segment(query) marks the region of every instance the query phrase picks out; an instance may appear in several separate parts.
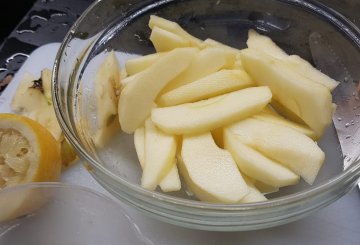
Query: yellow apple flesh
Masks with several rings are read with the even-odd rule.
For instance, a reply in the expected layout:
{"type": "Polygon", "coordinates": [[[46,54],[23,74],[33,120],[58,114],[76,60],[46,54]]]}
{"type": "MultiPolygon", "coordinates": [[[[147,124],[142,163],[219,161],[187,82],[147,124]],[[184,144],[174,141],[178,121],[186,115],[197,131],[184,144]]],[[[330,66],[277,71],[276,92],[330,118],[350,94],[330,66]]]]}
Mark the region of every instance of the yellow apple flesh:
{"type": "Polygon", "coordinates": [[[226,203],[238,203],[249,191],[247,186],[230,154],[226,151],[217,147],[210,133],[199,134],[201,135],[184,136],[182,144],[181,157],[179,157],[179,168],[186,183],[200,200],[209,202],[226,203]]]}
{"type": "Polygon", "coordinates": [[[152,30],[150,37],[150,39],[155,48],[156,52],[161,52],[170,51],[176,48],[188,47],[190,46],[190,42],[186,39],[178,35],[155,26],[152,30]]]}
{"type": "MultiPolygon", "coordinates": [[[[176,163],[174,163],[172,168],[170,170],[160,182],[159,185],[162,191],[166,192],[177,191],[181,189],[181,185],[180,178],[178,173],[178,169],[176,165],[176,163]]],[[[145,163],[145,127],[141,127],[137,129],[136,129],[134,133],[134,143],[139,162],[142,169],[144,169],[145,163]]]]}
{"type": "Polygon", "coordinates": [[[190,134],[206,132],[232,123],[258,113],[270,102],[272,96],[268,87],[252,87],[219,96],[206,100],[169,107],[161,108],[155,108],[152,110],[151,117],[154,123],[166,133],[179,135],[184,134],[190,134]]]}
{"type": "Polygon", "coordinates": [[[266,53],[269,55],[281,60],[286,67],[298,73],[298,74],[307,78],[326,87],[331,91],[340,83],[329,77],[315,68],[307,61],[296,55],[289,55],[274,43],[269,37],[259,34],[253,30],[249,30],[249,36],[247,42],[247,46],[252,49],[258,50],[266,53]]]}
{"type": "Polygon", "coordinates": [[[236,134],[232,133],[229,129],[224,129],[224,147],[231,153],[239,168],[241,172],[254,179],[273,186],[280,187],[297,184],[299,180],[299,176],[295,174],[287,168],[280,164],[266,157],[260,153],[253,149],[243,144],[236,134]]]}
{"type": "Polygon", "coordinates": [[[164,106],[171,106],[190,102],[194,102],[205,99],[231,92],[248,87],[255,85],[251,78],[247,74],[247,73],[241,70],[221,70],[195,81],[172,90],[161,95],[157,101],[159,105],[164,106]]]}
{"type": "Polygon", "coordinates": [[[135,129],[141,126],[149,115],[153,106],[153,103],[158,94],[166,85],[170,81],[187,68],[191,61],[193,56],[197,53],[197,49],[193,48],[180,48],[171,51],[162,57],[153,65],[141,72],[134,75],[136,78],[124,87],[120,96],[118,108],[120,124],[124,132],[131,133],[135,131],[135,129]]]}
{"type": "Polygon", "coordinates": [[[169,91],[177,88],[192,82],[203,77],[211,74],[224,68],[228,68],[232,66],[235,60],[235,56],[232,53],[220,48],[208,48],[201,51],[195,55],[191,63],[187,69],[174,79],[166,86],[162,92],[162,94],[169,91]]]}
{"type": "Polygon", "coordinates": [[[313,140],[301,133],[290,128],[267,122],[250,118],[251,119],[246,119],[232,125],[227,128],[232,134],[236,135],[239,140],[248,146],[253,148],[275,161],[283,165],[302,177],[307,183],[312,184],[314,181],[325,159],[325,154],[313,140]]]}
{"type": "Polygon", "coordinates": [[[149,22],[149,26],[152,30],[154,27],[158,27],[178,35],[188,40],[191,44],[191,46],[196,47],[200,47],[200,46],[202,42],[201,40],[193,36],[184,30],[180,25],[175,22],[170,21],[166,19],[153,15],[151,15],[150,18],[149,22]]]}
{"type": "Polygon", "coordinates": [[[131,76],[144,70],[153,64],[156,63],[159,58],[165,54],[166,53],[155,53],[151,54],[132,59],[126,61],[125,65],[126,73],[129,76],[131,76]]]}
{"type": "Polygon", "coordinates": [[[301,76],[297,73],[290,70],[285,67],[274,58],[264,53],[254,50],[248,49],[241,52],[241,57],[244,68],[257,83],[262,86],[269,86],[273,95],[274,99],[281,103],[285,107],[301,118],[318,136],[322,135],[326,127],[331,123],[333,111],[332,102],[332,97],[329,90],[325,87],[306,78],[301,76]]]}
{"type": "Polygon", "coordinates": [[[156,127],[150,119],[147,119],[145,123],[145,163],[143,167],[143,170],[141,182],[142,187],[150,190],[154,190],[157,186],[169,172],[175,163],[175,159],[177,144],[176,138],[172,135],[168,135],[164,133],[156,127]]]}

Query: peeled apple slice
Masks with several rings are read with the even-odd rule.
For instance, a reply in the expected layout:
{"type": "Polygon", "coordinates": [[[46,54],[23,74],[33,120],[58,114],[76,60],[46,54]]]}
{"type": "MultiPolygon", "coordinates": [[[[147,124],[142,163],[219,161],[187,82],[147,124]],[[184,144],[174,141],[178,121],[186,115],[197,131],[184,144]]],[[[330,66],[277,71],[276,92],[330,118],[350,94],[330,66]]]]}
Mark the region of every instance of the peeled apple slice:
{"type": "Polygon", "coordinates": [[[287,68],[280,62],[265,53],[250,49],[241,51],[241,58],[245,70],[260,86],[269,86],[273,95],[274,99],[281,103],[285,107],[301,118],[318,136],[322,135],[325,129],[332,121],[333,110],[331,93],[327,88],[322,85],[315,83],[310,80],[287,68]]]}
{"type": "Polygon", "coordinates": [[[262,112],[253,116],[255,118],[264,121],[268,122],[273,123],[291,128],[297,131],[306,135],[314,140],[317,140],[318,138],[314,131],[309,128],[308,126],[297,123],[289,120],[277,114],[270,114],[262,112]]]}
{"type": "Polygon", "coordinates": [[[240,50],[224,44],[222,43],[209,38],[204,41],[203,40],[202,44],[201,44],[203,48],[210,48],[208,47],[217,48],[221,48],[233,53],[236,57],[240,54],[240,50]]]}
{"type": "Polygon", "coordinates": [[[242,198],[239,203],[248,203],[259,202],[268,200],[257,188],[251,180],[245,176],[243,176],[246,183],[248,187],[249,191],[249,193],[242,198]]]}
{"type": "Polygon", "coordinates": [[[177,88],[185,85],[203,77],[211,74],[220,70],[224,68],[231,68],[235,60],[235,55],[228,51],[221,48],[208,48],[202,50],[196,54],[187,69],[185,70],[174,79],[163,89],[162,93],[164,93],[177,88]]]}
{"type": "Polygon", "coordinates": [[[120,127],[119,123],[117,119],[117,114],[118,98],[116,92],[121,89],[120,80],[120,68],[119,63],[115,55],[114,51],[111,51],[100,66],[96,74],[94,83],[95,83],[96,112],[97,124],[97,129],[93,138],[94,143],[97,147],[102,148],[108,142],[112,135],[118,131],[120,127]]]}
{"type": "Polygon", "coordinates": [[[166,19],[153,15],[150,16],[149,25],[150,29],[154,29],[154,27],[158,27],[178,35],[188,40],[193,47],[200,47],[202,41],[199,39],[193,36],[184,30],[178,23],[170,21],[166,19]]]}
{"type": "Polygon", "coordinates": [[[188,187],[195,193],[196,197],[203,201],[221,203],[237,203],[249,192],[248,188],[229,152],[226,151],[217,147],[210,133],[199,134],[201,135],[187,135],[183,137],[181,156],[178,157],[179,161],[179,167],[183,177],[188,187]]]}
{"type": "Polygon", "coordinates": [[[248,48],[258,50],[266,53],[278,59],[286,59],[288,58],[288,54],[273,42],[272,39],[264,35],[261,35],[254,30],[250,29],[248,32],[248,39],[246,43],[248,47],[248,48]]]}
{"type": "Polygon", "coordinates": [[[59,144],[54,138],[51,133],[38,123],[28,118],[13,114],[0,114],[0,189],[22,183],[45,181],[53,181],[57,180],[60,174],[61,164],[60,148],[59,144]]]}
{"type": "Polygon", "coordinates": [[[171,134],[189,134],[200,133],[212,130],[245,118],[260,112],[271,100],[272,95],[268,87],[254,87],[245,89],[219,96],[206,100],[169,107],[161,108],[153,108],[151,115],[152,121],[165,132],[171,134]]]}
{"type": "Polygon", "coordinates": [[[238,70],[221,70],[193,82],[177,88],[161,95],[157,102],[162,106],[170,106],[184,103],[193,102],[209,98],[223,94],[255,85],[251,78],[244,71],[238,70]]]}
{"type": "Polygon", "coordinates": [[[331,91],[334,90],[339,83],[326,75],[315,68],[307,61],[296,55],[290,55],[290,56],[274,43],[269,37],[259,34],[253,30],[249,30],[249,36],[247,41],[247,45],[249,48],[261,51],[267,53],[267,54],[283,61],[284,65],[289,69],[293,70],[299,74],[313,81],[313,82],[321,84],[326,87],[331,91]]]}
{"type": "Polygon", "coordinates": [[[157,186],[169,172],[175,163],[175,157],[176,153],[177,143],[175,136],[165,134],[157,128],[150,119],[147,119],[145,123],[145,160],[144,164],[142,177],[141,182],[142,187],[150,190],[154,190],[157,186]]]}
{"type": "Polygon", "coordinates": [[[151,112],[155,99],[159,93],[166,85],[169,82],[187,68],[191,61],[193,56],[199,51],[194,48],[179,48],[171,51],[162,57],[154,64],[140,73],[136,74],[134,80],[128,83],[123,89],[120,96],[118,108],[119,118],[121,126],[124,132],[129,133],[133,132],[142,125],[151,112]]]}
{"type": "Polygon", "coordinates": [[[125,66],[126,72],[128,76],[131,76],[144,70],[156,62],[157,62],[158,59],[166,53],[153,53],[155,54],[151,54],[132,59],[126,61],[125,66]]]}
{"type": "Polygon", "coordinates": [[[267,158],[260,153],[242,143],[237,135],[226,129],[224,131],[224,144],[225,148],[231,153],[239,168],[241,172],[254,179],[273,186],[280,187],[297,184],[299,180],[299,176],[295,174],[287,168],[280,164],[275,162],[268,158],[267,158]]]}
{"type": "Polygon", "coordinates": [[[155,48],[156,52],[161,52],[170,51],[176,48],[188,47],[190,46],[190,42],[186,39],[178,35],[155,26],[152,30],[150,37],[150,39],[155,48]]]}
{"type": "Polygon", "coordinates": [[[255,183],[254,184],[257,189],[262,193],[266,194],[273,193],[279,191],[279,187],[275,187],[270,185],[268,185],[264,183],[259,181],[255,181],[255,183]]]}
{"type": "Polygon", "coordinates": [[[275,161],[283,165],[302,177],[307,183],[312,184],[314,181],[325,159],[325,154],[313,140],[306,136],[290,128],[267,122],[255,119],[249,118],[234,124],[228,127],[229,133],[234,134],[240,141],[248,146],[253,148],[275,161]]]}
{"type": "MultiPolygon", "coordinates": [[[[167,175],[163,178],[159,184],[160,187],[162,191],[166,192],[177,191],[181,189],[181,183],[177,167],[175,162],[173,166],[167,175]]],[[[142,169],[144,168],[145,164],[145,127],[141,127],[137,129],[136,129],[134,133],[134,142],[137,155],[142,169]]]]}

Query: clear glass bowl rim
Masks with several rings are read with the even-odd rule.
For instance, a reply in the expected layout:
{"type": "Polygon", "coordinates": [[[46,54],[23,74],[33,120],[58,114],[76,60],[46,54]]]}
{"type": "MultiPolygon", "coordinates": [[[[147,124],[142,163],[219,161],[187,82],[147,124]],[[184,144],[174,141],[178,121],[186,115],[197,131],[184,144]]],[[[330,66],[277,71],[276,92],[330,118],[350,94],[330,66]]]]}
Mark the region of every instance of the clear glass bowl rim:
{"type": "MultiPolygon", "coordinates": [[[[61,108],[61,100],[59,93],[58,77],[59,73],[59,67],[61,63],[62,57],[66,50],[68,44],[73,37],[73,33],[76,33],[77,27],[98,5],[103,0],[98,0],[88,7],[73,25],[65,37],[60,47],[55,60],[52,77],[52,97],[56,115],[66,137],[75,148],[82,158],[86,161],[97,171],[99,171],[126,189],[126,192],[144,196],[144,198],[149,198],[164,203],[193,208],[198,208],[203,210],[224,211],[248,211],[260,209],[274,208],[300,202],[302,200],[317,196],[324,193],[329,192],[341,185],[345,185],[348,181],[356,182],[360,175],[360,158],[356,161],[340,174],[315,187],[310,187],[306,190],[293,194],[263,202],[244,204],[215,204],[189,200],[170,196],[162,193],[147,190],[135,184],[129,182],[116,175],[106,168],[99,162],[88,154],[77,138],[76,134],[73,130],[70,122],[68,122],[61,108]]],[[[345,34],[360,50],[360,29],[354,24],[341,14],[319,2],[311,0],[278,0],[278,1],[305,8],[325,18],[333,24],[345,34]]],[[[159,2],[171,2],[175,0],[159,0],[159,2]]]]}

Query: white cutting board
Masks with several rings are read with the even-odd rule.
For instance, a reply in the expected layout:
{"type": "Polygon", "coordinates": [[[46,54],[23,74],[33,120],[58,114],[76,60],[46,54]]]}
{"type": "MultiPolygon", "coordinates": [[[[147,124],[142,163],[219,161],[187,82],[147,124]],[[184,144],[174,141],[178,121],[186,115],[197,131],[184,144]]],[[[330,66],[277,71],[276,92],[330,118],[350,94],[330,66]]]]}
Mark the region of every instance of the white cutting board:
{"type": "MultiPolygon", "coordinates": [[[[339,244],[354,245],[360,244],[360,193],[357,189],[352,192],[333,204],[299,221],[279,227],[259,231],[241,232],[230,232],[226,233],[191,230],[170,225],[145,216],[141,213],[126,205],[122,205],[125,210],[133,219],[144,235],[156,245],[211,245],[260,244],[275,245],[290,244],[294,245],[311,244],[318,244],[335,245],[339,244]]],[[[42,46],[33,52],[21,68],[16,74],[13,80],[0,97],[0,112],[11,112],[10,103],[19,81],[27,71],[39,77],[42,69],[47,67],[51,69],[59,46],[58,42],[42,46]]],[[[96,190],[111,195],[102,188],[79,163],[64,173],[61,180],[64,182],[87,186],[96,190]]],[[[108,244],[105,240],[103,244],[108,244]]]]}

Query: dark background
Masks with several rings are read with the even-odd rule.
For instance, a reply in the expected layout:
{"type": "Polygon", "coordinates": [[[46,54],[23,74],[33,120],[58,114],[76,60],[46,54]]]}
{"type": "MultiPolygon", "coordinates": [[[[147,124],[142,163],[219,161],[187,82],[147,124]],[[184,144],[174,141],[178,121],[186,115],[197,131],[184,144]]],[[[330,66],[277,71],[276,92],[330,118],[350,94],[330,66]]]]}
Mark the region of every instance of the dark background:
{"type": "Polygon", "coordinates": [[[13,1],[8,1],[6,4],[2,4],[0,10],[0,15],[2,19],[0,23],[0,42],[1,44],[4,40],[17,25],[22,19],[31,7],[34,4],[35,0],[11,0],[13,1]]]}

